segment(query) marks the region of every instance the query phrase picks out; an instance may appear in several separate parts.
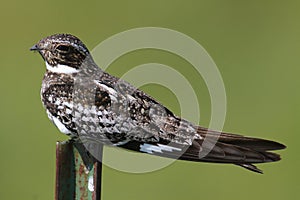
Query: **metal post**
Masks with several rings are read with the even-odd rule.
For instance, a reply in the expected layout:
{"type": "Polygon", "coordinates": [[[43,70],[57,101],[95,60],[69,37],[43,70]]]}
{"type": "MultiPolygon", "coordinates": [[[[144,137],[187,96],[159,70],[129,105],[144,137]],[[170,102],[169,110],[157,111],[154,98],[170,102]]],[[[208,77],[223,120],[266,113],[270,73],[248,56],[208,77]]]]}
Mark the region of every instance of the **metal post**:
{"type": "MultiPolygon", "coordinates": [[[[91,164],[90,170],[87,169],[80,154],[80,149],[77,149],[72,141],[68,141],[66,142],[57,142],[56,147],[56,175],[55,198],[57,200],[79,200],[101,200],[101,188],[102,166],[102,162],[95,162],[91,164]]],[[[102,156],[102,147],[100,150],[102,156]]]]}

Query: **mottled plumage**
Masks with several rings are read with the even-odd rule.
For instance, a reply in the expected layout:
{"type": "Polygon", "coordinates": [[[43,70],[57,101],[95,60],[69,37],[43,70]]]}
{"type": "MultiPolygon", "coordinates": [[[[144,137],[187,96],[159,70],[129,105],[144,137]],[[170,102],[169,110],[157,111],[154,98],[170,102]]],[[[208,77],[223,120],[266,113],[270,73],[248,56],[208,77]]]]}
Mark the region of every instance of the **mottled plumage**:
{"type": "Polygon", "coordinates": [[[286,148],[282,144],[272,141],[213,131],[193,124],[176,116],[153,98],[128,83],[101,70],[94,62],[86,46],[77,37],[67,34],[56,34],[43,39],[30,49],[39,52],[45,61],[47,69],[42,83],[41,96],[43,104],[50,118],[60,131],[76,139],[87,140],[109,145],[113,145],[136,151],[165,157],[178,158],[184,160],[223,163],[231,163],[242,166],[252,171],[261,172],[252,163],[272,162],[280,160],[280,156],[269,151],[286,148]],[[207,152],[207,155],[200,157],[201,152],[207,152]]]}

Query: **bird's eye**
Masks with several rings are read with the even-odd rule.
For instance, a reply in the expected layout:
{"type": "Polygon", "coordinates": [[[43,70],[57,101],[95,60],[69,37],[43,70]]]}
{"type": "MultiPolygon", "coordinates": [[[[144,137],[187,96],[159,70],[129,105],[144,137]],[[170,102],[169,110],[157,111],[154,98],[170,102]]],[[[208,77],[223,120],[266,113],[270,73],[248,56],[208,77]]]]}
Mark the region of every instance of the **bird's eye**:
{"type": "Polygon", "coordinates": [[[59,47],[58,45],[56,49],[63,52],[69,52],[70,51],[70,47],[66,45],[59,45],[59,47]]]}

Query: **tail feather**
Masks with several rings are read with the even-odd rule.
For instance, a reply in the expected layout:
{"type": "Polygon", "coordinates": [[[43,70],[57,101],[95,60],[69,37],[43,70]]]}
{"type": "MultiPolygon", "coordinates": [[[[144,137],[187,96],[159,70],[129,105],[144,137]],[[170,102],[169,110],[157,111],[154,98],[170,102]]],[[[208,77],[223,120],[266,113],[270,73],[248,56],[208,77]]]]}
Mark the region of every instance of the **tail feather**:
{"type": "Polygon", "coordinates": [[[263,171],[258,168],[254,165],[253,164],[249,164],[243,163],[245,164],[235,164],[237,165],[246,168],[244,169],[248,169],[248,170],[262,174],[263,174],[263,171]]]}
{"type": "Polygon", "coordinates": [[[212,162],[223,163],[235,163],[233,164],[242,163],[259,163],[272,162],[280,160],[280,155],[270,152],[263,152],[254,150],[246,147],[229,144],[226,144],[221,142],[217,142],[216,144],[212,143],[208,143],[204,144],[203,140],[195,140],[192,145],[186,151],[181,157],[181,159],[188,160],[212,162]],[[202,154],[202,152],[206,152],[208,154],[202,154]],[[200,143],[198,145],[194,143],[200,143]],[[200,150],[199,145],[201,148],[200,150]]]}
{"type": "Polygon", "coordinates": [[[254,163],[262,163],[278,161],[281,159],[279,155],[270,151],[274,150],[278,150],[286,148],[284,145],[277,142],[263,139],[247,137],[239,135],[228,133],[222,133],[215,131],[209,130],[205,128],[199,127],[198,132],[204,139],[199,140],[195,140],[191,146],[187,150],[179,159],[188,160],[209,162],[222,163],[230,163],[238,165],[255,172],[262,173],[262,171],[252,164],[254,163]],[[198,156],[202,154],[201,153],[206,151],[207,153],[204,157],[198,156]]]}

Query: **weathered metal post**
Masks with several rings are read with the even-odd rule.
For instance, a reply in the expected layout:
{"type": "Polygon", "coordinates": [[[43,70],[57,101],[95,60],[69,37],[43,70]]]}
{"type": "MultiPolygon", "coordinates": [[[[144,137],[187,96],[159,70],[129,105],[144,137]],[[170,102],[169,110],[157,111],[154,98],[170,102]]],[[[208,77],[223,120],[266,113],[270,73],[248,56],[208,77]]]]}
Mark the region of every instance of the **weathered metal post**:
{"type": "MultiPolygon", "coordinates": [[[[66,142],[57,142],[56,147],[56,174],[55,197],[56,200],[101,200],[101,191],[102,163],[98,162],[92,163],[89,172],[86,168],[82,158],[78,150],[75,146],[73,142],[68,141],[66,142]]],[[[102,146],[100,150],[102,156],[102,146]]]]}

